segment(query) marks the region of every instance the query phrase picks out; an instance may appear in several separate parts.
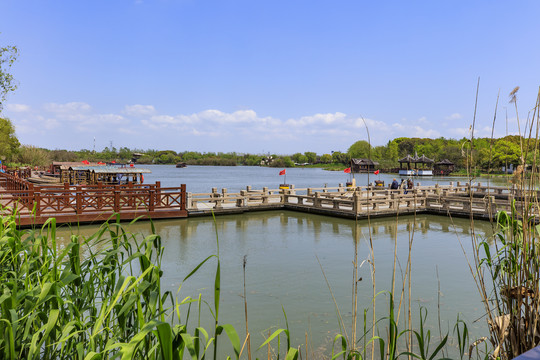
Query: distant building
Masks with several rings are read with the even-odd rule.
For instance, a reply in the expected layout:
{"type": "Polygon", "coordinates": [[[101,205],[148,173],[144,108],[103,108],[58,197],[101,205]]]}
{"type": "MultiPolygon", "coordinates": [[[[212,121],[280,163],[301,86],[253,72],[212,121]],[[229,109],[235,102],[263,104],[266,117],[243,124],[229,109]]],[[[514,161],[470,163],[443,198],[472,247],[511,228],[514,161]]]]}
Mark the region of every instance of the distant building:
{"type": "Polygon", "coordinates": [[[354,173],[370,172],[376,170],[376,168],[379,164],[379,163],[370,159],[358,159],[354,158],[352,159],[351,160],[351,171],[354,173]]]}

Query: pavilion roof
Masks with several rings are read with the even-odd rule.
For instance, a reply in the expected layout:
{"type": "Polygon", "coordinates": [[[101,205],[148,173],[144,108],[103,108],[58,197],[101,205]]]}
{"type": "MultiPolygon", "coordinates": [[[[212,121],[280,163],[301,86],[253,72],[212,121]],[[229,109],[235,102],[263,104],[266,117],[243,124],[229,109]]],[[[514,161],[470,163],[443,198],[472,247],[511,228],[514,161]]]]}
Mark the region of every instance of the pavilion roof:
{"type": "Polygon", "coordinates": [[[436,163],[436,165],[454,165],[454,163],[449,160],[445,158],[445,159],[442,160],[436,163]]]}
{"type": "Polygon", "coordinates": [[[82,171],[88,171],[97,173],[118,174],[132,174],[151,173],[151,170],[143,168],[131,167],[124,167],[101,165],[92,166],[90,165],[83,165],[81,166],[70,166],[69,168],[73,170],[82,171]]]}
{"type": "Polygon", "coordinates": [[[352,158],[351,161],[353,164],[358,165],[379,165],[379,163],[370,159],[352,158]]]}
{"type": "Polygon", "coordinates": [[[415,157],[415,161],[413,162],[420,163],[434,163],[434,160],[429,158],[427,158],[423,153],[423,155],[419,157],[415,157]]]}
{"type": "Polygon", "coordinates": [[[407,156],[403,158],[398,160],[398,162],[403,163],[411,163],[415,162],[415,158],[411,156],[408,154],[407,156]]]}

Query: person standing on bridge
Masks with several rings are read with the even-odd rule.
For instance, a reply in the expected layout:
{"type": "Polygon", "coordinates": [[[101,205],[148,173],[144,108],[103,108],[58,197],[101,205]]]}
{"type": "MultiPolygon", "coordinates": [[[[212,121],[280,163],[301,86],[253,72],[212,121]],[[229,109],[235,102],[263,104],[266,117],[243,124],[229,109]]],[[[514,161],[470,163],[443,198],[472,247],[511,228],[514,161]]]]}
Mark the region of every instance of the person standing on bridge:
{"type": "Polygon", "coordinates": [[[390,189],[398,189],[399,187],[399,185],[396,179],[397,178],[394,178],[392,183],[390,189]]]}

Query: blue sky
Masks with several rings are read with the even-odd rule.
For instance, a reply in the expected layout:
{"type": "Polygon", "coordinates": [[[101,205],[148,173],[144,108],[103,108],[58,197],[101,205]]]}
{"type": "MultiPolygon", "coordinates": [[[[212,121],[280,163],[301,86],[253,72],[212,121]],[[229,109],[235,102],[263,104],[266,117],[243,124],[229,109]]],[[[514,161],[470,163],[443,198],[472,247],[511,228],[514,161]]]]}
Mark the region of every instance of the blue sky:
{"type": "Polygon", "coordinates": [[[127,0],[48,0],[0,0],[3,16],[0,25],[0,45],[17,45],[21,55],[11,70],[19,83],[19,89],[9,95],[2,115],[11,118],[21,143],[54,149],[91,149],[102,150],[105,146],[209,152],[289,153],[311,151],[321,154],[339,150],[344,151],[357,140],[368,140],[362,117],[368,124],[372,145],[381,145],[398,136],[460,138],[468,135],[474,112],[477,78],[481,78],[475,136],[490,136],[497,94],[501,92],[494,136],[506,135],[505,111],[508,111],[508,132],[517,133],[516,112],[507,95],[518,85],[519,119],[524,123],[535,102],[540,82],[540,1],[387,1],[127,0]]]}

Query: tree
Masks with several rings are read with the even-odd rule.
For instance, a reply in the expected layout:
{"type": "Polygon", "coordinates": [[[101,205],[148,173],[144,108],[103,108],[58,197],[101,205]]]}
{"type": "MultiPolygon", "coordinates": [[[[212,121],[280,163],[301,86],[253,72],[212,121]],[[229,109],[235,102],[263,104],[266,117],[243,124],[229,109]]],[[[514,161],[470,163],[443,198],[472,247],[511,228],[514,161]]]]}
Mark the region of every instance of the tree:
{"type": "Polygon", "coordinates": [[[386,156],[389,160],[396,161],[398,160],[399,156],[399,150],[398,145],[397,143],[393,141],[389,141],[387,145],[387,149],[386,156]]]}
{"type": "Polygon", "coordinates": [[[356,142],[350,146],[347,152],[350,156],[352,158],[369,158],[370,156],[370,145],[367,141],[361,140],[356,142]]]}
{"type": "Polygon", "coordinates": [[[323,154],[320,159],[321,162],[325,164],[328,164],[332,162],[332,155],[328,154],[323,154]]]}
{"type": "Polygon", "coordinates": [[[13,77],[9,72],[12,65],[15,61],[19,53],[17,47],[13,46],[7,46],[3,47],[0,47],[0,112],[2,111],[4,102],[8,93],[15,90],[18,87],[13,77]]]}
{"type": "Polygon", "coordinates": [[[317,158],[317,157],[316,153],[312,152],[305,152],[304,154],[307,158],[307,162],[312,164],[316,162],[317,158]]]}
{"type": "Polygon", "coordinates": [[[12,157],[16,152],[20,145],[20,144],[15,134],[15,130],[10,120],[6,118],[0,118],[0,159],[5,160],[11,160],[12,157]]]}
{"type": "Polygon", "coordinates": [[[36,166],[45,166],[50,165],[51,158],[49,153],[47,150],[39,148],[29,145],[24,145],[19,148],[14,160],[18,163],[25,165],[36,166]]]}
{"type": "Polygon", "coordinates": [[[350,161],[350,157],[348,154],[340,152],[341,151],[336,151],[332,153],[332,159],[333,163],[335,163],[348,164],[350,161]]]}

